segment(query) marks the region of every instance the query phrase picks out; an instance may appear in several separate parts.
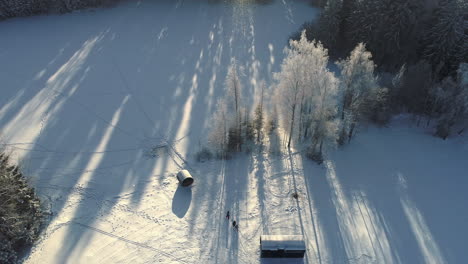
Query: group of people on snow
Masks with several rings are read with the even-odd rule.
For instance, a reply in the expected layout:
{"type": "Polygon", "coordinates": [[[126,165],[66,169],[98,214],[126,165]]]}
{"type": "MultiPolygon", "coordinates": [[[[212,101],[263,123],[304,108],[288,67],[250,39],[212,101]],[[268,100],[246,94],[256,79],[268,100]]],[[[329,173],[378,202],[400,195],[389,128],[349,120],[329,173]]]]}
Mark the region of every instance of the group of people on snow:
{"type": "MultiPolygon", "coordinates": [[[[233,228],[237,231],[238,231],[238,223],[234,220],[233,219],[232,224],[233,228]]],[[[229,222],[230,218],[230,211],[228,210],[226,216],[226,218],[229,222]]]]}

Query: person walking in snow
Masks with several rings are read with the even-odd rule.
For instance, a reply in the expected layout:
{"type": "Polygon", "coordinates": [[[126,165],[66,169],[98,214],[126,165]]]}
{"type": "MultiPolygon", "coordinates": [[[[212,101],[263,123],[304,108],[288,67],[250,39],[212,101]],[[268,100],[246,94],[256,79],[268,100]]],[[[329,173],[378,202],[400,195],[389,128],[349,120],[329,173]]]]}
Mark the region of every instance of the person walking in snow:
{"type": "Polygon", "coordinates": [[[236,228],[237,226],[237,222],[235,221],[232,222],[233,228],[236,228]]]}
{"type": "Polygon", "coordinates": [[[226,216],[226,218],[228,221],[230,217],[230,213],[228,209],[226,216]]]}

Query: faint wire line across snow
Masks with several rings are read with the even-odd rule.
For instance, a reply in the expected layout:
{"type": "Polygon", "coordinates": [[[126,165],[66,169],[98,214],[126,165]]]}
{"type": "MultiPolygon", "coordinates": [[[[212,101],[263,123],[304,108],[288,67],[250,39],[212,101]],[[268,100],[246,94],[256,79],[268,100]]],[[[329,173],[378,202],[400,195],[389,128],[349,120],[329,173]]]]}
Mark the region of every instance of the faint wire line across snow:
{"type": "Polygon", "coordinates": [[[156,123],[150,116],[144,108],[143,106],[136,95],[134,94],[127,81],[127,80],[115,60],[113,60],[114,67],[115,67],[122,81],[124,87],[129,94],[132,95],[135,102],[139,110],[140,110],[151,125],[155,126],[157,124],[156,123]]]}
{"type": "Polygon", "coordinates": [[[310,211],[313,229],[314,235],[315,245],[317,249],[317,254],[319,262],[319,264],[322,264],[322,257],[319,244],[317,232],[317,219],[315,218],[314,211],[311,204],[311,197],[309,193],[309,186],[308,180],[304,173],[302,173],[305,185],[305,192],[307,197],[309,210],[310,211]]]}
{"type": "MultiPolygon", "coordinates": [[[[96,168],[91,170],[76,169],[69,171],[71,172],[59,173],[53,175],[53,176],[49,177],[49,179],[53,179],[59,177],[73,175],[81,174],[85,173],[106,171],[107,170],[114,168],[120,167],[131,164],[138,160],[139,159],[132,159],[124,162],[106,166],[96,168]]],[[[44,167],[42,168],[37,168],[36,171],[51,171],[59,169],[64,169],[64,167],[44,167]]]]}
{"type": "MultiPolygon", "coordinates": [[[[361,216],[362,217],[366,227],[366,230],[368,227],[368,223],[366,221],[360,204],[362,204],[367,215],[371,217],[367,203],[365,201],[364,196],[362,192],[359,192],[355,197],[361,216]]],[[[376,235],[378,234],[374,223],[370,217],[369,217],[368,221],[370,222],[369,224],[372,228],[372,232],[376,235]]],[[[376,239],[381,254],[384,253],[384,249],[379,238],[376,239]]],[[[374,252],[377,258],[378,255],[374,247],[374,252]]],[[[367,231],[370,238],[370,234],[368,229],[367,231]]],[[[374,240],[370,240],[371,242],[374,240]]]]}
{"type": "Polygon", "coordinates": [[[152,216],[145,211],[132,209],[130,206],[123,204],[116,204],[115,199],[123,198],[127,195],[120,195],[112,197],[112,199],[108,199],[104,198],[102,194],[95,191],[91,188],[81,186],[81,185],[73,187],[66,187],[54,184],[49,184],[46,186],[39,186],[36,188],[47,189],[64,190],[73,193],[81,195],[81,199],[93,199],[98,203],[103,206],[109,206],[114,208],[120,211],[128,212],[129,213],[145,219],[157,224],[160,224],[162,220],[152,216]]]}
{"type": "Polygon", "coordinates": [[[72,151],[52,150],[47,149],[39,150],[41,149],[28,148],[16,147],[15,144],[0,144],[0,146],[5,146],[13,149],[29,151],[34,152],[39,152],[64,155],[90,154],[100,154],[118,152],[135,151],[143,149],[141,148],[129,148],[117,149],[101,151],[72,151]]]}
{"type": "MultiPolygon", "coordinates": [[[[89,107],[82,103],[72,97],[68,98],[68,99],[81,107],[90,113],[109,126],[114,128],[118,131],[128,136],[138,140],[139,138],[125,130],[115,124],[113,124],[109,121],[102,117],[94,111],[89,108],[89,107]]],[[[49,88],[52,90],[57,94],[66,98],[68,97],[68,96],[64,94],[64,93],[53,88],[49,88]]]]}
{"type": "Polygon", "coordinates": [[[146,244],[127,239],[121,236],[116,235],[112,233],[87,225],[77,222],[73,221],[72,223],[73,223],[80,226],[94,231],[102,234],[119,240],[136,246],[140,248],[143,248],[157,252],[166,257],[181,263],[191,263],[187,261],[180,258],[178,258],[173,255],[169,253],[167,253],[159,249],[150,246],[146,244]]]}

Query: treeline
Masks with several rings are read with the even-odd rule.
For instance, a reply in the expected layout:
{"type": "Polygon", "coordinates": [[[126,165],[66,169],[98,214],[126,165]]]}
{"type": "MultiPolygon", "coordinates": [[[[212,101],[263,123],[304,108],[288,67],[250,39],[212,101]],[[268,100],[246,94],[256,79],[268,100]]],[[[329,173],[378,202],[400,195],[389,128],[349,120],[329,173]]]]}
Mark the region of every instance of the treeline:
{"type": "Polygon", "coordinates": [[[120,0],[0,0],[0,20],[16,17],[21,17],[41,14],[54,13],[65,13],[80,9],[108,5],[116,2],[120,0]]]}
{"type": "Polygon", "coordinates": [[[358,125],[366,121],[381,124],[387,123],[393,113],[391,107],[396,97],[401,101],[419,101],[413,107],[423,107],[411,110],[428,116],[428,121],[436,120],[436,135],[445,138],[451,134],[454,126],[468,116],[468,64],[464,63],[460,64],[455,77],[449,76],[436,84],[432,83],[431,68],[428,63],[421,63],[403,68],[385,81],[377,74],[376,67],[371,54],[363,43],[359,43],[351,52],[347,58],[336,63],[339,69],[338,75],[329,70],[329,57],[327,49],[318,41],[308,41],[304,30],[299,40],[290,40],[290,44],[285,50],[285,57],[281,65],[281,70],[274,74],[274,83],[268,88],[264,82],[260,83],[261,93],[255,106],[251,108],[245,103],[240,75],[241,70],[234,59],[229,68],[225,83],[225,95],[218,102],[211,122],[212,126],[208,138],[209,146],[198,153],[198,157],[202,159],[210,158],[214,154],[220,158],[228,158],[232,152],[249,151],[253,145],[262,145],[267,137],[273,134],[280,135],[283,146],[289,148],[294,147],[303,151],[311,159],[322,162],[325,147],[347,144],[355,136],[358,125]],[[426,93],[412,94],[412,92],[428,89],[426,93]]]}
{"type": "MultiPolygon", "coordinates": [[[[352,49],[359,43],[365,43],[367,48],[374,56],[374,61],[380,66],[376,69],[381,77],[379,83],[388,88],[389,103],[387,107],[394,113],[408,112],[416,115],[416,123],[420,126],[422,117],[427,119],[426,125],[430,126],[432,119],[437,121],[435,134],[443,138],[448,137],[452,132],[453,127],[459,124],[462,128],[458,130],[459,134],[464,131],[463,124],[466,120],[466,106],[460,107],[466,101],[463,74],[466,70],[462,64],[468,62],[468,2],[464,0],[436,0],[432,1],[414,0],[329,0],[323,2],[323,11],[316,23],[307,23],[303,25],[307,32],[308,40],[316,39],[330,50],[332,57],[337,58],[341,57],[352,49]]],[[[295,40],[300,37],[296,33],[295,40]]]]}
{"type": "MultiPolygon", "coordinates": [[[[293,146],[304,150],[307,156],[319,162],[323,159],[324,146],[343,144],[351,140],[356,131],[355,126],[363,120],[373,120],[377,122],[385,122],[385,108],[388,89],[379,86],[374,72],[375,66],[371,59],[371,55],[365,48],[363,44],[359,44],[347,59],[340,62],[341,76],[338,77],[328,69],[329,57],[326,49],[320,43],[306,40],[304,31],[300,40],[291,40],[289,47],[285,49],[286,56],[281,65],[281,71],[273,74],[275,81],[269,88],[263,81],[260,86],[261,91],[256,105],[251,109],[244,101],[243,88],[239,76],[240,69],[234,60],[231,64],[225,81],[225,96],[219,99],[213,118],[211,131],[208,137],[210,151],[220,157],[228,157],[230,153],[247,150],[253,145],[263,144],[267,136],[274,134],[280,135],[283,146],[289,148],[293,146]]],[[[207,154],[208,150],[205,148],[202,153],[207,154]]]]}
{"type": "Polygon", "coordinates": [[[348,52],[359,43],[366,43],[366,47],[374,54],[374,61],[383,69],[389,71],[396,71],[404,64],[414,64],[424,60],[431,65],[433,71],[439,80],[449,75],[454,75],[460,63],[465,62],[468,56],[468,2],[464,0],[435,0],[431,1],[419,0],[328,0],[317,22],[304,25],[307,29],[309,40],[315,39],[321,41],[330,51],[333,56],[340,56],[348,52]]]}
{"type": "Polygon", "coordinates": [[[11,263],[17,263],[18,259],[18,254],[22,252],[26,247],[31,245],[37,238],[39,234],[43,219],[43,213],[40,201],[36,195],[33,188],[30,187],[25,178],[18,167],[10,165],[6,154],[0,153],[0,263],[10,264],[11,263]]]}

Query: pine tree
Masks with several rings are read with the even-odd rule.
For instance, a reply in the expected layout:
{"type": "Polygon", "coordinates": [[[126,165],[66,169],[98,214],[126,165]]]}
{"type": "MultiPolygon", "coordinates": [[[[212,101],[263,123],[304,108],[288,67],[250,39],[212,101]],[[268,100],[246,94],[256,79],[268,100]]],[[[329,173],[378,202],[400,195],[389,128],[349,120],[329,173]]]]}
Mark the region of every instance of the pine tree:
{"type": "Polygon", "coordinates": [[[434,77],[431,69],[431,65],[425,61],[419,61],[418,63],[408,66],[403,74],[399,77],[399,90],[397,93],[399,103],[405,107],[408,112],[419,115],[417,123],[419,125],[422,116],[428,116],[428,122],[433,112],[431,99],[429,93],[430,89],[434,86],[434,77]]]}
{"type": "Polygon", "coordinates": [[[451,73],[453,73],[461,62],[467,58],[468,54],[468,24],[463,16],[463,10],[467,10],[462,5],[460,1],[454,0],[441,0],[438,7],[434,13],[433,18],[433,22],[427,31],[424,37],[425,46],[423,52],[424,57],[432,63],[439,76],[446,76],[451,73]]]}
{"type": "Polygon", "coordinates": [[[348,19],[350,26],[348,36],[356,43],[362,42],[367,44],[369,49],[375,56],[376,61],[380,64],[391,65],[400,65],[407,60],[416,44],[420,18],[422,13],[422,1],[418,0],[362,0],[355,3],[348,19]]]}
{"type": "Polygon", "coordinates": [[[340,34],[340,26],[343,19],[342,14],[342,0],[328,0],[320,16],[318,23],[319,34],[319,38],[325,46],[329,49],[335,49],[337,41],[340,34]]]}
{"type": "Polygon", "coordinates": [[[17,253],[23,251],[25,246],[29,246],[37,239],[43,219],[43,213],[40,201],[36,195],[33,188],[31,188],[21,171],[17,166],[11,166],[7,155],[0,153],[0,263],[16,263],[17,253]]]}
{"type": "Polygon", "coordinates": [[[459,65],[459,67],[456,81],[450,76],[441,81],[434,89],[432,93],[436,106],[437,110],[440,114],[436,129],[436,135],[444,139],[445,139],[452,133],[452,127],[468,115],[468,64],[464,63],[459,65]]]}

